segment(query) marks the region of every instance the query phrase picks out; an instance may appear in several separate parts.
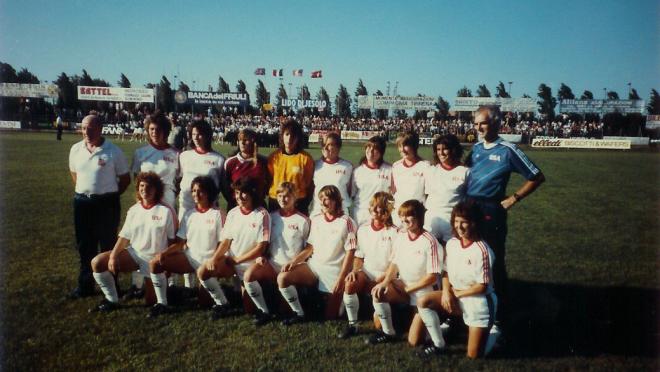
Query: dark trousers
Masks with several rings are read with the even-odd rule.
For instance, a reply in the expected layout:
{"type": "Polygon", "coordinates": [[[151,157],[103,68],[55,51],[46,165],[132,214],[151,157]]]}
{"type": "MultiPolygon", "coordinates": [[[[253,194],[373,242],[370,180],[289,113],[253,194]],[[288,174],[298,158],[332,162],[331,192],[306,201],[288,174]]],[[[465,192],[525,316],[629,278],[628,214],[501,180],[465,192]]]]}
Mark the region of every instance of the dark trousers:
{"type": "Polygon", "coordinates": [[[494,289],[498,298],[497,313],[497,319],[501,321],[507,318],[506,307],[508,301],[508,277],[505,258],[506,254],[505,245],[507,233],[507,211],[503,208],[499,202],[477,199],[470,199],[480,206],[484,214],[483,238],[488,244],[493,251],[495,258],[493,265],[493,273],[494,289]]]}
{"type": "Polygon", "coordinates": [[[112,249],[117,239],[117,232],[120,216],[120,200],[118,192],[95,196],[88,196],[80,194],[75,194],[73,203],[74,211],[74,220],[76,243],[80,258],[80,270],[78,278],[78,288],[82,291],[92,291],[94,287],[94,281],[91,266],[91,261],[98,253],[112,249]]]}

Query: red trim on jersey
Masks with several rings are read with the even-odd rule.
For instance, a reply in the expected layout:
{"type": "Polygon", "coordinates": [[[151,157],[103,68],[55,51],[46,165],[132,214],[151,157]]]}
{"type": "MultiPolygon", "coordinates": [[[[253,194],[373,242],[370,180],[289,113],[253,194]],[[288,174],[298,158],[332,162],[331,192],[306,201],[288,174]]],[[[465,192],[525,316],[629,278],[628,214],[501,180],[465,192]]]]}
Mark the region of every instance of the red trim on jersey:
{"type": "Polygon", "coordinates": [[[425,230],[421,230],[423,231],[414,238],[411,237],[411,233],[410,231],[406,231],[409,241],[413,242],[417,240],[419,237],[423,235],[424,231],[425,230]]]}
{"type": "Polygon", "coordinates": [[[297,213],[297,210],[294,208],[288,213],[285,212],[284,209],[280,208],[279,210],[279,214],[283,217],[289,217],[297,213]]]}
{"type": "Polygon", "coordinates": [[[339,162],[340,158],[338,156],[337,160],[336,160],[333,162],[328,161],[326,158],[322,158],[322,161],[328,164],[337,164],[335,163],[339,162]]]}
{"type": "Polygon", "coordinates": [[[384,224],[379,228],[376,227],[374,223],[374,220],[371,221],[371,226],[372,230],[377,232],[378,231],[383,230],[381,229],[385,228],[385,224],[384,224]]]}
{"type": "Polygon", "coordinates": [[[380,168],[382,164],[381,162],[381,165],[377,165],[376,167],[372,167],[367,163],[369,162],[365,160],[362,164],[368,168],[374,170],[380,169],[380,168]]]}
{"type": "Polygon", "coordinates": [[[438,164],[442,169],[450,171],[451,170],[455,169],[457,166],[458,165],[450,166],[446,166],[441,162],[438,164]]]}
{"type": "Polygon", "coordinates": [[[253,210],[254,209],[250,210],[246,210],[242,207],[239,207],[240,212],[244,215],[246,215],[250,214],[253,210]]]}
{"type": "Polygon", "coordinates": [[[205,151],[199,148],[200,147],[195,147],[194,150],[197,154],[203,155],[208,153],[210,151],[205,151]]]}
{"type": "Polygon", "coordinates": [[[152,204],[148,205],[149,204],[145,205],[144,202],[145,201],[140,201],[140,205],[146,210],[152,209],[157,203],[152,204]]]}
{"type": "Polygon", "coordinates": [[[464,239],[462,239],[462,238],[458,240],[460,240],[461,246],[464,250],[465,249],[472,245],[474,242],[470,240],[465,239],[466,243],[464,243],[464,239]]]}
{"type": "Polygon", "coordinates": [[[482,269],[483,271],[483,284],[489,284],[490,280],[490,274],[489,276],[490,268],[490,262],[488,251],[483,241],[480,241],[476,242],[477,247],[481,250],[483,265],[482,269]]]}
{"type": "Polygon", "coordinates": [[[409,168],[412,167],[418,163],[421,159],[417,158],[411,165],[407,165],[406,162],[405,158],[404,158],[400,160],[402,160],[402,164],[405,168],[409,168]]]}
{"type": "Polygon", "coordinates": [[[357,241],[355,233],[356,230],[353,221],[347,216],[343,216],[347,223],[347,229],[348,233],[352,233],[353,237],[349,239],[349,243],[350,247],[351,250],[355,250],[357,247],[357,241]]]}
{"type": "Polygon", "coordinates": [[[163,146],[158,146],[152,143],[149,143],[150,145],[151,146],[157,150],[158,150],[162,151],[167,149],[171,147],[169,144],[161,145],[163,146]]]}
{"type": "Polygon", "coordinates": [[[198,208],[196,205],[195,208],[198,212],[202,213],[206,213],[209,209],[211,209],[210,207],[202,208],[198,208]]]}
{"type": "Polygon", "coordinates": [[[270,241],[270,215],[264,208],[260,207],[259,206],[258,211],[258,212],[262,214],[263,234],[263,240],[261,241],[270,241]]]}
{"type": "Polygon", "coordinates": [[[337,218],[341,216],[336,216],[332,215],[332,217],[333,218],[329,219],[328,220],[327,213],[324,213],[323,216],[326,222],[332,222],[337,218]]]}
{"type": "Polygon", "coordinates": [[[296,214],[304,218],[307,223],[311,223],[311,219],[306,215],[297,210],[296,209],[296,214]]]}
{"type": "Polygon", "coordinates": [[[430,241],[431,245],[431,250],[432,268],[434,273],[440,273],[439,263],[438,250],[438,242],[436,238],[432,236],[429,232],[425,231],[422,235],[428,240],[430,241]]]}

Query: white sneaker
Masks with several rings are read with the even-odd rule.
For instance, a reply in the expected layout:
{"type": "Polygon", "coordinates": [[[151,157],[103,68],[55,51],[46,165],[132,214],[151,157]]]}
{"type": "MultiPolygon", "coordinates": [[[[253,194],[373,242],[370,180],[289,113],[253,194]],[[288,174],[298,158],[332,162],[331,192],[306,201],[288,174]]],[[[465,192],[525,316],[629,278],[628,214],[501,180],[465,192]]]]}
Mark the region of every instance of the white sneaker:
{"type": "Polygon", "coordinates": [[[494,324],[490,330],[489,336],[484,349],[484,356],[486,356],[490,354],[490,353],[495,347],[500,336],[501,336],[501,332],[498,326],[494,324]]]}
{"type": "Polygon", "coordinates": [[[444,335],[445,337],[450,330],[451,326],[451,322],[448,320],[446,320],[446,321],[440,324],[440,329],[442,333],[443,337],[444,335]]]}

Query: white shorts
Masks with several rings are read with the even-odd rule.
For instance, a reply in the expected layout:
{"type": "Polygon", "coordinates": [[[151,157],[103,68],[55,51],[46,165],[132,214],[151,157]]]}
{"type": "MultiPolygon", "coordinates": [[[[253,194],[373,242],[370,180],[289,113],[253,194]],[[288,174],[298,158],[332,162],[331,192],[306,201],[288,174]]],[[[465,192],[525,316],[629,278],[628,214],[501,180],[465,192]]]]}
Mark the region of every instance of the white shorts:
{"type": "Polygon", "coordinates": [[[409,294],[410,298],[409,305],[413,306],[417,306],[417,300],[427,294],[432,292],[434,290],[433,286],[427,286],[409,294]]]}
{"type": "Polygon", "coordinates": [[[146,258],[139,255],[135,249],[131,245],[126,249],[134,261],[139,267],[139,271],[144,277],[148,278],[150,277],[149,262],[152,258],[146,258]]]}
{"type": "Polygon", "coordinates": [[[256,260],[252,260],[239,264],[235,265],[234,267],[236,274],[241,281],[243,281],[243,278],[246,271],[253,265],[254,265],[256,260]]]}
{"type": "Polygon", "coordinates": [[[326,293],[331,293],[334,286],[337,281],[341,269],[337,267],[325,265],[314,265],[313,263],[307,262],[308,266],[318,279],[318,287],[319,291],[326,293]]]}
{"type": "Polygon", "coordinates": [[[442,215],[431,213],[430,211],[426,211],[424,229],[430,232],[436,239],[441,240],[445,242],[452,238],[452,230],[450,222],[450,215],[442,214],[442,215]]]}
{"type": "Polygon", "coordinates": [[[458,299],[461,310],[463,314],[463,319],[465,324],[470,327],[486,328],[491,326],[495,320],[497,303],[497,298],[494,292],[487,295],[479,295],[463,297],[458,299]]]}

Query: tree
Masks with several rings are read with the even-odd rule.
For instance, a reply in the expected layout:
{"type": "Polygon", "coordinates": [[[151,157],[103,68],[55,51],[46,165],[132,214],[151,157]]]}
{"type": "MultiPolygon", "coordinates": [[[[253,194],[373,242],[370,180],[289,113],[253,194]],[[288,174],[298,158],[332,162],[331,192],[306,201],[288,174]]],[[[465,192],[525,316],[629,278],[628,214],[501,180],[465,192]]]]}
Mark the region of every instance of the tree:
{"type": "Polygon", "coordinates": [[[183,80],[179,81],[179,86],[178,84],[177,90],[178,90],[182,91],[186,93],[190,92],[190,88],[183,80]]]}
{"type": "Polygon", "coordinates": [[[607,99],[610,100],[618,100],[619,98],[619,96],[617,92],[613,91],[609,91],[608,93],[607,91],[607,99]]]}
{"type": "Polygon", "coordinates": [[[10,64],[2,62],[0,62],[0,82],[3,83],[17,83],[18,81],[17,75],[15,70],[10,64]]]}
{"type": "Polygon", "coordinates": [[[174,100],[173,93],[170,82],[165,75],[163,75],[160,82],[157,87],[157,96],[158,108],[162,111],[169,112],[174,110],[174,100]]]}
{"type": "Polygon", "coordinates": [[[314,113],[322,117],[327,117],[331,115],[331,103],[330,98],[326,90],[323,86],[321,86],[316,96],[317,100],[325,102],[326,104],[325,108],[322,110],[314,109],[314,113]]]}
{"type": "MultiPolygon", "coordinates": [[[[429,110],[415,110],[415,113],[413,114],[413,118],[417,120],[423,120],[427,119],[429,110]]],[[[423,97],[423,95],[419,93],[418,92],[417,97],[423,97]]]]}
{"type": "Polygon", "coordinates": [[[557,94],[557,99],[560,101],[566,99],[575,99],[575,96],[572,91],[570,87],[569,87],[563,83],[561,83],[560,87],[557,94]]]}
{"type": "Polygon", "coordinates": [[[496,88],[496,97],[503,98],[510,98],[510,94],[506,91],[504,84],[502,81],[499,81],[499,83],[496,88]]]}
{"type": "MultiPolygon", "coordinates": [[[[300,88],[299,90],[298,99],[303,101],[312,99],[311,98],[311,94],[306,84],[303,84],[300,88]]],[[[298,111],[301,115],[306,115],[310,113],[310,109],[308,108],[300,107],[298,111]]]]}
{"type": "Polygon", "coordinates": [[[585,90],[582,94],[580,98],[582,100],[592,100],[593,98],[593,94],[591,91],[587,90],[585,90]]]}
{"type": "Polygon", "coordinates": [[[79,77],[79,85],[88,86],[93,86],[93,80],[92,78],[84,68],[82,71],[83,72],[82,76],[79,77]]]}
{"type": "Polygon", "coordinates": [[[649,115],[660,115],[660,95],[656,89],[652,89],[649,100],[649,102],[647,105],[647,110],[649,115]]]}
{"type": "Polygon", "coordinates": [[[277,113],[278,115],[282,115],[284,110],[282,104],[283,100],[288,99],[288,95],[284,86],[282,83],[280,83],[276,97],[276,99],[275,103],[277,107],[277,113]]]}
{"type": "Polygon", "coordinates": [[[633,100],[639,100],[641,99],[636,89],[632,88],[629,94],[628,99],[633,100]]]}
{"type": "Polygon", "coordinates": [[[219,76],[218,89],[218,93],[229,93],[230,91],[229,84],[221,77],[223,76],[219,76]]]}
{"type": "Polygon", "coordinates": [[[522,95],[522,98],[533,98],[531,96],[525,93],[522,95]]]}
{"type": "Polygon", "coordinates": [[[346,88],[341,83],[337,94],[335,100],[336,116],[344,118],[351,117],[351,98],[346,88]]]}
{"type": "Polygon", "coordinates": [[[476,93],[477,95],[477,97],[491,97],[491,94],[485,84],[481,84],[483,85],[479,85],[479,86],[476,93]]]}
{"type": "Polygon", "coordinates": [[[118,86],[122,88],[131,88],[131,83],[129,79],[122,73],[121,72],[120,79],[117,83],[118,86]]]}
{"type": "Polygon", "coordinates": [[[458,90],[456,94],[457,97],[472,97],[472,93],[470,89],[465,86],[464,87],[458,90]]]}
{"type": "Polygon", "coordinates": [[[537,94],[541,101],[536,101],[539,106],[539,112],[545,119],[550,120],[554,119],[555,113],[554,109],[557,103],[556,99],[552,95],[551,88],[546,85],[542,83],[538,89],[538,94],[537,94]]]}
{"type": "Polygon", "coordinates": [[[436,114],[436,118],[442,120],[446,120],[449,114],[450,104],[441,96],[439,96],[437,101],[435,105],[436,105],[437,110],[436,114]]]}
{"type": "Polygon", "coordinates": [[[18,72],[17,77],[17,82],[23,84],[38,84],[40,83],[39,79],[25,68],[18,72]]]}
{"type": "Polygon", "coordinates": [[[243,80],[239,80],[236,86],[236,89],[238,93],[240,93],[245,94],[247,98],[247,102],[245,107],[241,107],[239,108],[239,112],[244,113],[248,113],[252,111],[252,108],[250,104],[250,97],[248,92],[247,91],[246,85],[244,81],[243,80]]]}
{"type": "Polygon", "coordinates": [[[78,104],[76,88],[70,78],[63,71],[58,77],[55,82],[59,89],[58,101],[57,105],[62,108],[66,108],[68,109],[75,110],[78,104]]]}
{"type": "Polygon", "coordinates": [[[260,112],[263,108],[263,105],[270,102],[270,98],[269,93],[266,88],[262,80],[260,79],[259,78],[255,92],[255,99],[257,108],[260,112]]]}
{"type": "MultiPolygon", "coordinates": [[[[356,106],[357,106],[357,97],[360,96],[367,96],[368,94],[367,88],[364,85],[362,79],[359,79],[357,87],[355,93],[356,100],[355,101],[356,106]]],[[[356,113],[358,118],[370,118],[371,116],[371,110],[369,109],[358,109],[356,108],[356,113]]]]}
{"type": "MultiPolygon", "coordinates": [[[[387,118],[388,114],[388,110],[386,109],[376,109],[375,112],[376,117],[381,120],[385,120],[387,118]]],[[[375,94],[377,96],[382,96],[384,95],[381,90],[377,90],[375,94]]]]}

